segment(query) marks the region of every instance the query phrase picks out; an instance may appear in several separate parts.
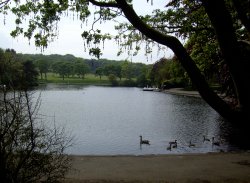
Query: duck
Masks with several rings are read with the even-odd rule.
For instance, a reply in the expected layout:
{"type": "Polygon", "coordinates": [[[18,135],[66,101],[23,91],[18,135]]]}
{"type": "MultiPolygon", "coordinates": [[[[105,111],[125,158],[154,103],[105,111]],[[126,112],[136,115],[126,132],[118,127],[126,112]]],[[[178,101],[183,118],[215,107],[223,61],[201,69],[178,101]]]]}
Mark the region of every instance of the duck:
{"type": "Polygon", "coordinates": [[[173,144],[172,148],[177,148],[177,142],[174,144],[173,144]]]}
{"type": "Polygon", "coordinates": [[[208,141],[210,141],[210,139],[208,139],[204,134],[203,137],[203,142],[208,141]]]}
{"type": "Polygon", "coordinates": [[[167,148],[167,150],[171,151],[172,147],[171,148],[171,143],[167,148]]]}
{"type": "Polygon", "coordinates": [[[214,141],[215,137],[212,137],[212,145],[219,146],[220,146],[220,142],[219,141],[215,141],[215,139],[214,141]]]}
{"type": "Polygon", "coordinates": [[[145,144],[150,145],[150,144],[149,140],[142,140],[142,136],[140,134],[140,144],[145,144]]]}
{"type": "Polygon", "coordinates": [[[170,143],[168,144],[173,145],[177,144],[177,140],[173,141],[168,142],[170,143]]]}
{"type": "Polygon", "coordinates": [[[189,143],[189,147],[195,147],[195,144],[192,144],[190,139],[189,143]]]}

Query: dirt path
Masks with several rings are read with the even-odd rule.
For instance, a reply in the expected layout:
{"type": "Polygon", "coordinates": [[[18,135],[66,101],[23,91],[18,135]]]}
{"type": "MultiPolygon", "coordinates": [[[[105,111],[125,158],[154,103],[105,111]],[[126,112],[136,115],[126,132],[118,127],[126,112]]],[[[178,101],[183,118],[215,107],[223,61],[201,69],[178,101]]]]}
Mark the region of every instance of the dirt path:
{"type": "Polygon", "coordinates": [[[182,155],[136,156],[72,156],[72,169],[67,176],[66,182],[181,182],[194,183],[201,182],[231,182],[229,183],[238,182],[250,182],[250,153],[216,153],[212,154],[201,154],[197,155],[191,154],[182,155]]]}

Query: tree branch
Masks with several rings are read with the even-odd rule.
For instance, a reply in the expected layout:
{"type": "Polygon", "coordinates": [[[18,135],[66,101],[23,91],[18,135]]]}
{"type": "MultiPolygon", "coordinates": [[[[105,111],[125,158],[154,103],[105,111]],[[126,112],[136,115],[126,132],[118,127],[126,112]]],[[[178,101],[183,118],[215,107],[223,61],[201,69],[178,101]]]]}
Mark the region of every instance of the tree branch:
{"type": "Polygon", "coordinates": [[[7,1],[0,2],[0,9],[6,5],[10,0],[5,0],[7,1]]]}
{"type": "Polygon", "coordinates": [[[212,107],[221,114],[224,118],[231,118],[236,116],[237,112],[233,114],[231,107],[224,101],[211,89],[203,76],[193,60],[188,54],[186,50],[181,43],[177,38],[172,36],[166,35],[154,29],[142,21],[131,6],[127,4],[126,0],[116,0],[117,3],[122,10],[126,17],[135,28],[136,28],[143,34],[154,41],[158,43],[166,46],[173,50],[173,51],[178,58],[182,65],[185,69],[190,77],[193,83],[194,83],[203,99],[212,107]]]}
{"type": "Polygon", "coordinates": [[[108,2],[110,3],[95,1],[97,0],[88,0],[89,2],[96,6],[104,7],[108,7],[119,8],[118,4],[116,3],[108,2]]]}

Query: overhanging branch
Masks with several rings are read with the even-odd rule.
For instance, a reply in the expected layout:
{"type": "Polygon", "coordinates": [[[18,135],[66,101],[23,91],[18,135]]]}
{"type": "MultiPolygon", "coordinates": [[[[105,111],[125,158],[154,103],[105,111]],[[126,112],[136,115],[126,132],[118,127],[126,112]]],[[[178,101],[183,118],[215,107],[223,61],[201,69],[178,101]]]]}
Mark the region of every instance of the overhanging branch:
{"type": "Polygon", "coordinates": [[[117,3],[110,2],[106,3],[108,2],[101,2],[94,0],[88,0],[89,2],[96,6],[103,7],[120,8],[119,7],[117,3]]]}
{"type": "Polygon", "coordinates": [[[9,4],[7,3],[11,0],[5,0],[7,1],[0,2],[0,10],[2,8],[7,4],[9,4]]]}
{"type": "Polygon", "coordinates": [[[200,94],[205,101],[218,112],[224,117],[227,118],[235,117],[236,113],[233,113],[231,107],[216,94],[209,86],[201,72],[192,59],[188,54],[186,50],[181,43],[176,37],[167,35],[162,33],[151,27],[147,24],[141,20],[132,7],[124,0],[115,0],[131,24],[143,34],[154,41],[158,43],[166,46],[173,50],[173,51],[178,58],[182,65],[185,69],[190,77],[192,81],[196,86],[200,94]]]}

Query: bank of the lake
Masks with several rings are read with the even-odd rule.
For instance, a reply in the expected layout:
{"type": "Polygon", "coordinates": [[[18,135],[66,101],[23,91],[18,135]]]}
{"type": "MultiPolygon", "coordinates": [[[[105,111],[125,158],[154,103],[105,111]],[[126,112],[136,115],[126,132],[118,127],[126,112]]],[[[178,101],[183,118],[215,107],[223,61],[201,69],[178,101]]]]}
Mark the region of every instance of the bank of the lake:
{"type": "MultiPolygon", "coordinates": [[[[48,72],[46,80],[44,77],[43,79],[39,78],[38,82],[40,83],[38,84],[58,84],[77,85],[83,85],[102,86],[112,86],[112,82],[114,82],[114,80],[111,82],[109,78],[107,78],[109,77],[104,75],[100,77],[94,74],[87,74],[83,77],[73,76],[66,77],[66,75],[63,79],[60,75],[53,73],[49,73],[48,72]]],[[[125,78],[115,78],[115,85],[122,86],[135,86],[136,80],[137,79],[133,78],[130,81],[125,78]]]]}
{"type": "Polygon", "coordinates": [[[194,97],[201,97],[198,91],[190,90],[186,90],[183,88],[173,88],[169,89],[163,90],[161,91],[163,92],[171,94],[180,95],[194,97]]]}
{"type": "Polygon", "coordinates": [[[211,183],[215,182],[218,183],[225,182],[236,183],[243,182],[245,183],[250,182],[250,153],[248,152],[240,153],[218,153],[196,154],[163,155],[132,156],[71,156],[72,160],[72,168],[66,176],[65,183],[92,182],[150,182],[161,182],[190,183],[207,182],[211,183]]]}
{"type": "MultiPolygon", "coordinates": [[[[239,152],[235,153],[232,152],[228,153],[210,153],[200,154],[156,155],[134,156],[126,155],[128,156],[71,156],[72,162],[72,168],[66,177],[65,183],[78,182],[123,182],[155,182],[196,183],[200,182],[219,183],[223,182],[238,183],[244,182],[245,183],[250,182],[250,152],[239,152]]],[[[162,91],[164,92],[179,95],[183,95],[195,97],[201,97],[197,91],[186,91],[182,89],[170,89],[162,91]]]]}
{"type": "MultiPolygon", "coordinates": [[[[71,155],[72,163],[72,167],[68,173],[64,182],[68,183],[91,182],[150,182],[190,182],[188,183],[196,182],[228,182],[232,183],[245,182],[250,182],[250,152],[236,152],[238,153],[229,152],[227,153],[207,153],[191,154],[187,153],[162,155],[143,155],[138,156],[132,155],[97,156],[71,155]]],[[[181,89],[170,89],[163,92],[179,95],[195,96],[199,97],[198,93],[194,91],[185,91],[181,89]]],[[[84,92],[88,92],[85,89],[84,92]]]]}
{"type": "Polygon", "coordinates": [[[41,84],[47,84],[51,83],[56,84],[65,84],[76,85],[74,84],[83,85],[92,85],[105,86],[109,86],[111,85],[109,80],[107,76],[102,76],[100,79],[100,77],[93,74],[86,74],[84,78],[76,77],[77,76],[71,77],[66,77],[65,75],[64,79],[60,76],[58,74],[52,73],[48,73],[47,75],[47,79],[43,78],[42,80],[40,77],[39,82],[41,84]]]}

